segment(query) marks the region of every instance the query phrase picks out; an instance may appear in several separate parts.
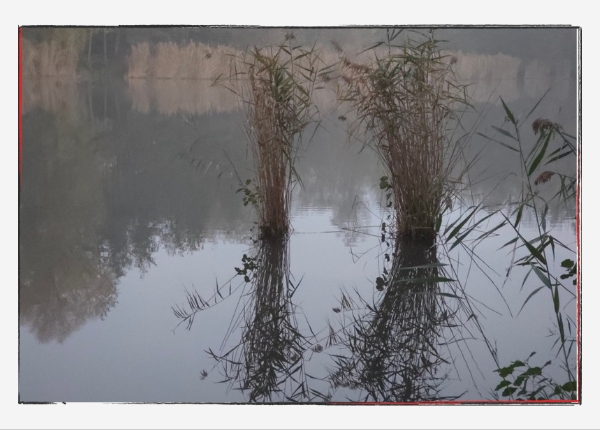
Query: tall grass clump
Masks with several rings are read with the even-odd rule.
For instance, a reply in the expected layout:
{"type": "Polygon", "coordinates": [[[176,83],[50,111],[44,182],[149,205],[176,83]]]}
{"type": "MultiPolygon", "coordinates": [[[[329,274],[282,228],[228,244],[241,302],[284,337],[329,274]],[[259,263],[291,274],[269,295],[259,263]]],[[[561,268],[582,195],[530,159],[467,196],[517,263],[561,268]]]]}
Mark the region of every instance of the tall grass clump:
{"type": "Polygon", "coordinates": [[[458,129],[458,111],[468,105],[465,87],[457,84],[452,70],[453,58],[442,55],[433,33],[415,40],[407,37],[402,44],[394,44],[401,34],[401,30],[389,30],[386,42],[381,42],[369,49],[371,59],[361,64],[344,59],[340,100],[348,105],[351,113],[355,115],[352,132],[377,152],[388,174],[382,181],[382,187],[392,191],[398,235],[415,237],[434,237],[444,209],[453,191],[452,183],[449,179],[459,160],[461,144],[465,139],[455,139],[455,133],[458,129]]]}
{"type": "Polygon", "coordinates": [[[245,193],[244,204],[252,203],[257,211],[261,237],[282,235],[289,231],[289,212],[293,187],[300,180],[295,167],[304,132],[307,126],[314,121],[318,112],[312,101],[318,74],[322,73],[320,60],[314,48],[308,49],[294,45],[294,36],[289,33],[286,37],[286,43],[274,48],[252,48],[239,57],[232,71],[227,87],[237,94],[245,109],[248,140],[254,161],[255,177],[244,182],[240,191],[245,193]]]}

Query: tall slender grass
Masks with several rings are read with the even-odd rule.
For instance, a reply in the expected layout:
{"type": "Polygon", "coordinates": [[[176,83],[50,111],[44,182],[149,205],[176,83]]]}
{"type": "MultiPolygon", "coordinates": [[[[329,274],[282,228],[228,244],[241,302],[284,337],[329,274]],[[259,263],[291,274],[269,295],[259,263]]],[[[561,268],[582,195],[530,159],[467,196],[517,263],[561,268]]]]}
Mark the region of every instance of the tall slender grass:
{"type": "Polygon", "coordinates": [[[380,43],[373,47],[372,60],[362,64],[343,59],[344,69],[340,98],[355,116],[354,131],[377,152],[386,169],[385,187],[392,191],[398,234],[413,237],[434,237],[446,202],[454,190],[449,179],[459,160],[461,141],[454,137],[457,127],[456,110],[467,105],[465,88],[457,84],[452,68],[454,61],[442,54],[432,33],[418,40],[407,38],[403,44],[395,44],[401,33],[396,30],[389,31],[383,52],[380,43]]]}
{"type": "Polygon", "coordinates": [[[316,117],[317,113],[312,98],[318,76],[322,73],[320,60],[315,50],[293,45],[294,36],[290,33],[286,38],[287,43],[274,48],[254,48],[238,57],[227,85],[241,100],[246,112],[249,145],[252,152],[255,166],[255,178],[242,184],[246,203],[251,202],[257,210],[259,227],[262,237],[286,234],[289,230],[289,213],[293,188],[300,180],[295,167],[303,137],[304,130],[316,117]]]}
{"type": "MultiPolygon", "coordinates": [[[[550,395],[565,399],[576,399],[577,381],[578,376],[573,364],[573,348],[576,344],[576,334],[580,329],[577,323],[565,312],[565,308],[579,297],[575,289],[578,272],[578,263],[569,258],[561,262],[562,274],[556,273],[554,262],[557,247],[576,257],[576,252],[554,236],[548,218],[550,205],[560,203],[571,203],[577,199],[578,177],[560,174],[555,163],[564,158],[576,158],[577,152],[575,137],[565,132],[559,124],[547,119],[539,118],[530,123],[537,140],[528,149],[526,140],[523,136],[523,128],[545,96],[543,96],[526,115],[518,116],[500,99],[506,115],[505,122],[507,128],[493,127],[502,137],[489,137],[480,133],[482,137],[499,144],[518,155],[522,185],[520,194],[516,200],[463,229],[467,222],[479,210],[479,206],[471,210],[454,228],[451,224],[446,231],[452,230],[446,239],[447,243],[455,236],[451,249],[459,245],[469,250],[465,242],[473,240],[471,233],[477,233],[476,244],[503,228],[508,229],[510,239],[499,248],[510,247],[512,256],[511,265],[507,271],[507,280],[513,267],[521,267],[527,270],[521,288],[525,287],[527,279],[539,286],[529,292],[518,313],[523,312],[528,302],[541,292],[546,291],[555,315],[557,355],[562,358],[561,366],[566,374],[566,382],[550,395]],[[501,215],[503,221],[481,233],[479,225],[494,214],[501,215]],[[550,181],[560,181],[559,191],[549,197],[542,192],[545,184],[550,181]],[[521,228],[528,211],[533,221],[534,238],[527,235],[521,228]],[[565,282],[574,276],[575,280],[565,282]]],[[[536,381],[539,385],[529,392],[525,386],[517,394],[505,377],[526,364],[517,360],[509,366],[497,369],[503,379],[504,388],[503,395],[511,398],[548,399],[546,391],[548,380],[536,381]]],[[[535,376],[525,372],[518,377],[522,383],[526,377],[535,376]]]]}

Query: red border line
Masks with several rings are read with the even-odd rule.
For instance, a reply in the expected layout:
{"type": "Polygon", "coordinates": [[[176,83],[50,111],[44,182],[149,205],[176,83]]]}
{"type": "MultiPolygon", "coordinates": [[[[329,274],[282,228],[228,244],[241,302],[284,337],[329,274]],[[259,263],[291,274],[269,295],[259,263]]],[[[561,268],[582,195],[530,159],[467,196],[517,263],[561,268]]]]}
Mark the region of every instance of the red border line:
{"type": "Polygon", "coordinates": [[[525,400],[521,401],[515,400],[510,401],[498,400],[468,400],[462,401],[458,400],[454,401],[443,401],[437,402],[433,401],[413,402],[331,402],[325,404],[332,405],[341,405],[339,406],[350,405],[354,406],[357,405],[371,406],[386,405],[413,405],[436,406],[469,404],[474,405],[485,404],[489,405],[492,404],[501,405],[505,404],[518,405],[524,405],[537,404],[541,405],[548,404],[556,404],[575,405],[580,403],[579,400],[552,400],[525,400]]]}

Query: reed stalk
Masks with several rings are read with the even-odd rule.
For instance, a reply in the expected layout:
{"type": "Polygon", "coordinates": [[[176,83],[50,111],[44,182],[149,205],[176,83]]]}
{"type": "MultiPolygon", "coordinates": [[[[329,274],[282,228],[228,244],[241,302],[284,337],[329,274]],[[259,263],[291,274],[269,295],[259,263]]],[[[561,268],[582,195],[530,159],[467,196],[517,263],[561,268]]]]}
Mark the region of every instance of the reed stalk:
{"type": "Polygon", "coordinates": [[[457,84],[452,70],[453,58],[442,55],[432,32],[423,41],[408,39],[401,45],[393,44],[401,32],[396,30],[388,32],[386,50],[382,52],[380,43],[371,48],[371,58],[365,65],[342,59],[344,65],[340,99],[349,105],[349,110],[355,117],[353,134],[358,134],[363,141],[377,152],[388,174],[382,182],[382,188],[391,190],[396,217],[398,235],[416,237],[435,237],[441,216],[453,191],[452,183],[449,179],[459,160],[460,154],[459,145],[464,142],[454,138],[457,125],[457,110],[467,105],[465,88],[457,84]]]}
{"type": "Polygon", "coordinates": [[[246,111],[249,146],[253,156],[255,168],[255,179],[247,181],[239,191],[245,191],[245,204],[252,203],[257,211],[261,237],[285,235],[289,230],[289,215],[292,191],[296,183],[302,183],[295,168],[299,150],[302,143],[304,130],[315,119],[318,112],[312,101],[317,76],[322,73],[320,60],[314,49],[307,49],[293,45],[294,36],[289,33],[286,37],[287,46],[283,44],[275,48],[251,49],[241,56],[232,71],[228,88],[238,95],[246,111]]]}

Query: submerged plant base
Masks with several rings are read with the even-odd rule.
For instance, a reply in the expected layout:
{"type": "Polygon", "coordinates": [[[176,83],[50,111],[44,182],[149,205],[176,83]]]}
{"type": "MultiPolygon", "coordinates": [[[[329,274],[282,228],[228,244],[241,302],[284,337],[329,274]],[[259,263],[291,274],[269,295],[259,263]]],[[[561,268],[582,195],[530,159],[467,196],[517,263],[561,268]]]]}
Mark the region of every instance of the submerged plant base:
{"type": "Polygon", "coordinates": [[[403,241],[412,242],[420,244],[426,244],[433,245],[436,237],[436,231],[434,227],[416,227],[414,228],[406,229],[402,232],[398,232],[398,239],[403,241]]]}
{"type": "Polygon", "coordinates": [[[259,226],[259,239],[263,240],[267,239],[282,238],[288,235],[289,231],[289,227],[275,227],[267,225],[263,226],[259,226]]]}

